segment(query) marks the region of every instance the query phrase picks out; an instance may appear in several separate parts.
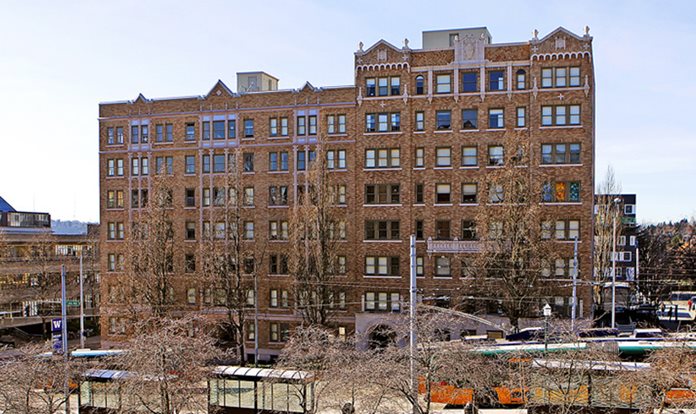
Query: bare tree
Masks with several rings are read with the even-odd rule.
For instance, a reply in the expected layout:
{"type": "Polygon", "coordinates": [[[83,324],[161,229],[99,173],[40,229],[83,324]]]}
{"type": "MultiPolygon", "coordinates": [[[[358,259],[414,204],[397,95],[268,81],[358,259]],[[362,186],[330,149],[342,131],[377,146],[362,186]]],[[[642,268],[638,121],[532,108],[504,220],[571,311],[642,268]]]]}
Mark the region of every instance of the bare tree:
{"type": "Polygon", "coordinates": [[[596,213],[594,219],[594,248],[593,252],[594,274],[594,282],[593,295],[595,304],[601,306],[602,302],[601,288],[603,283],[611,280],[612,255],[614,246],[614,230],[617,241],[621,233],[621,212],[619,208],[619,204],[615,202],[615,198],[621,193],[621,186],[616,177],[613,168],[609,165],[604,180],[597,186],[595,203],[596,213]]]}
{"type": "Polygon", "coordinates": [[[126,244],[125,262],[126,266],[125,277],[121,280],[125,301],[132,320],[137,321],[143,317],[143,312],[161,318],[171,314],[174,304],[174,259],[178,250],[174,238],[172,201],[174,184],[174,178],[162,175],[156,175],[151,178],[148,199],[142,201],[147,203],[136,216],[132,224],[131,233],[126,244]]]}
{"type": "Polygon", "coordinates": [[[238,149],[230,156],[228,169],[223,186],[213,188],[212,204],[216,207],[210,212],[210,229],[204,229],[202,236],[203,242],[201,251],[203,274],[202,284],[214,305],[224,310],[225,318],[218,329],[223,342],[229,341],[236,350],[243,366],[246,362],[246,353],[245,348],[246,328],[250,306],[256,306],[258,293],[255,289],[254,281],[258,276],[258,271],[264,260],[265,246],[248,235],[245,208],[254,205],[254,186],[247,186],[252,182],[245,182],[242,170],[246,161],[241,159],[241,154],[238,149]]]}
{"type": "Polygon", "coordinates": [[[504,157],[500,154],[499,165],[487,174],[488,206],[480,210],[476,217],[477,225],[483,229],[478,232],[481,243],[481,251],[474,260],[477,276],[465,282],[469,284],[468,289],[481,292],[500,301],[502,309],[514,329],[519,329],[519,321],[521,317],[537,315],[540,298],[546,296],[550,290],[551,279],[542,277],[559,254],[550,240],[543,240],[544,226],[547,222],[539,205],[548,191],[552,191],[544,176],[535,169],[528,168],[529,144],[518,134],[508,134],[505,141],[505,148],[514,149],[504,157]],[[540,198],[539,187],[543,193],[540,198]]]}
{"type": "Polygon", "coordinates": [[[29,345],[13,353],[11,357],[0,364],[0,410],[6,413],[29,414],[40,413],[53,414],[65,406],[65,384],[66,378],[73,386],[79,373],[79,366],[73,361],[66,361],[62,355],[51,355],[49,346],[45,344],[29,345]]]}
{"type": "Polygon", "coordinates": [[[292,209],[290,221],[290,241],[293,248],[288,259],[289,270],[294,282],[295,297],[304,322],[311,325],[328,326],[333,312],[334,292],[332,285],[337,273],[337,259],[338,241],[345,237],[345,222],[335,206],[338,194],[327,165],[325,146],[320,143],[316,147],[316,159],[310,162],[310,169],[305,175],[304,183],[299,183],[297,198],[292,209]]]}
{"type": "Polygon", "coordinates": [[[128,373],[124,378],[119,391],[123,397],[121,409],[125,412],[139,412],[143,411],[160,414],[174,414],[207,410],[206,381],[210,374],[209,363],[219,355],[211,337],[207,335],[202,321],[195,317],[185,317],[177,319],[159,318],[152,317],[142,321],[139,325],[141,334],[136,336],[127,344],[126,354],[115,361],[117,365],[128,373]]]}

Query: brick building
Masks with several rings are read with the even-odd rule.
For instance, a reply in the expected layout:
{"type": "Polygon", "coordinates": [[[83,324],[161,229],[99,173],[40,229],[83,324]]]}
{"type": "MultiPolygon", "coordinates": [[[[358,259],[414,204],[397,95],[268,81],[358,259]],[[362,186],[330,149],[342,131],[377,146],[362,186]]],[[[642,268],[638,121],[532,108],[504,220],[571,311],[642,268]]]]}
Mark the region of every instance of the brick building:
{"type": "MultiPolygon", "coordinates": [[[[395,46],[383,40],[355,52],[355,77],[353,86],[317,88],[308,83],[296,90],[277,90],[278,80],[263,72],[238,74],[237,93],[219,80],[205,96],[150,100],[140,95],[133,101],[100,103],[101,263],[106,271],[102,284],[103,308],[109,308],[109,286],[117,283],[131,222],[137,219],[143,192],[148,190],[155,170],[177,178],[172,211],[175,242],[186,251],[174,259],[173,275],[184,275],[188,262],[197,260],[200,249],[199,235],[215,226],[211,221],[216,189],[223,184],[229,154],[243,152],[244,173],[254,200],[247,210],[250,242],[268,245],[267,260],[259,266],[260,341],[262,358],[278,352],[286,331],[299,320],[286,291],[293,283],[278,262],[290,247],[282,235],[299,188],[306,186],[306,171],[318,142],[322,143],[339,194],[338,203],[345,218],[340,229],[340,273],[335,318],[340,333],[367,330],[401,308],[408,295],[409,234],[417,234],[418,274],[423,297],[444,298],[462,286],[463,272],[459,253],[476,254],[475,216],[480,209],[493,208],[500,200],[480,183],[514,151],[503,147],[506,135],[513,133],[529,143],[529,168],[551,178],[536,183],[536,197],[548,220],[540,224],[565,257],[550,264],[549,275],[564,280],[551,300],[559,313],[567,314],[570,293],[567,287],[575,234],[580,238],[580,278],[589,277],[591,267],[594,145],[594,78],[591,36],[578,36],[560,27],[544,37],[518,43],[495,44],[486,28],[423,32],[423,49],[395,46]]],[[[191,309],[209,306],[204,293],[183,281],[174,296],[191,309]]],[[[126,329],[115,315],[101,325],[103,337],[117,339],[126,329]]],[[[579,311],[589,314],[590,293],[586,286],[580,289],[579,311]]]]}

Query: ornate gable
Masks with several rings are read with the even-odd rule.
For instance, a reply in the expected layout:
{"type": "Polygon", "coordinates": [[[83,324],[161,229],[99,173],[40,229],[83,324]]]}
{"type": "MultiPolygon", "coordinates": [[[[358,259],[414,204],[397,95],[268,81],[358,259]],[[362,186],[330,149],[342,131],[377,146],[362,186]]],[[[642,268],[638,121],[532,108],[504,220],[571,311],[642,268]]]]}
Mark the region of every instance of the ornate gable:
{"type": "Polygon", "coordinates": [[[591,48],[592,38],[589,34],[589,27],[586,26],[584,36],[579,36],[562,27],[559,27],[541,39],[538,38],[538,31],[534,30],[533,37],[530,41],[531,49],[531,59],[544,60],[549,60],[588,57],[591,58],[591,48]]]}
{"type": "Polygon", "coordinates": [[[404,39],[404,44],[403,48],[398,48],[390,43],[382,39],[366,50],[363,50],[363,43],[359,42],[359,48],[355,53],[355,65],[357,70],[370,70],[393,69],[409,68],[410,54],[411,50],[408,46],[408,39],[404,39]]]}
{"type": "Polygon", "coordinates": [[[227,95],[229,97],[234,97],[235,93],[230,90],[221,80],[218,80],[208,93],[202,98],[207,99],[212,97],[219,96],[227,95]]]}
{"type": "Polygon", "coordinates": [[[140,92],[138,96],[135,100],[131,101],[132,104],[136,104],[138,103],[142,104],[151,102],[152,101],[148,99],[141,93],[140,92]]]}

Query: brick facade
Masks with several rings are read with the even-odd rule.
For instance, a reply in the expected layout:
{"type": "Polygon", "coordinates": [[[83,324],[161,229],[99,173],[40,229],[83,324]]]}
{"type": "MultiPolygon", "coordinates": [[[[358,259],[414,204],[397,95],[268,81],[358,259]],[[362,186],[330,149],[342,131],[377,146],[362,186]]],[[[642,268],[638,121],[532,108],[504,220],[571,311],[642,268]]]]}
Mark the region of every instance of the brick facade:
{"type": "MultiPolygon", "coordinates": [[[[349,332],[355,329],[355,314],[364,312],[365,292],[400,293],[402,302],[408,299],[408,236],[416,231],[416,220],[423,220],[423,239],[435,238],[435,220],[451,220],[451,238],[462,238],[461,220],[475,218],[478,209],[488,208],[488,190],[479,186],[477,203],[462,203],[462,183],[482,182],[494,166],[489,166],[489,146],[502,144],[508,133],[516,134],[529,142],[530,167],[557,181],[576,182],[571,200],[550,200],[540,203],[549,218],[579,220],[580,278],[590,278],[591,261],[594,148],[594,76],[590,35],[578,36],[560,28],[543,38],[515,44],[490,44],[486,38],[466,35],[454,37],[454,45],[436,49],[398,48],[384,41],[355,53],[355,86],[316,88],[309,84],[298,90],[233,93],[220,81],[205,96],[169,99],[146,99],[142,95],[133,101],[100,104],[101,268],[108,269],[108,255],[124,251],[123,240],[107,240],[108,222],[131,223],[139,210],[130,204],[131,190],[148,187],[149,176],[132,176],[131,158],[149,157],[150,175],[154,172],[156,157],[173,156],[173,173],[182,184],[174,195],[173,222],[177,243],[196,254],[197,242],[184,241],[184,223],[195,221],[198,235],[211,207],[201,207],[201,191],[223,181],[225,174],[201,173],[203,155],[235,152],[254,152],[254,172],[245,176],[255,189],[255,207],[248,210],[249,219],[255,222],[255,243],[268,242],[268,221],[287,220],[298,186],[304,183],[305,173],[297,170],[297,153],[311,149],[317,141],[326,142],[326,150],[345,150],[346,167],[331,171],[333,181],[346,185],[347,236],[338,253],[346,257],[347,273],[336,282],[346,295],[346,309],[336,312],[337,323],[349,332]],[[399,221],[399,239],[386,241],[365,240],[365,222],[371,220],[399,221]],[[387,277],[365,275],[365,256],[399,257],[399,274],[387,277]],[[399,203],[365,203],[368,184],[399,184],[399,203]],[[580,144],[580,152],[562,163],[543,163],[542,144],[566,144],[565,156],[570,156],[570,144],[580,144]],[[399,149],[399,163],[372,169],[368,150],[399,149]],[[288,185],[289,207],[269,206],[269,189],[273,185],[288,185]],[[225,139],[203,139],[203,122],[225,119],[225,139]],[[269,171],[269,152],[288,151],[289,171],[269,171]],[[298,135],[297,118],[316,116],[316,134],[298,135]],[[288,136],[271,136],[269,118],[288,118],[288,136]],[[132,143],[131,126],[148,124],[149,143],[132,143]],[[436,184],[451,184],[451,202],[436,203],[436,184]],[[172,125],[172,142],[156,142],[156,125],[172,125]],[[346,132],[329,133],[329,117],[345,116],[346,132]],[[476,109],[478,127],[464,128],[462,109],[476,109]],[[463,147],[477,147],[477,166],[463,165],[463,147]],[[450,165],[436,166],[436,148],[450,148],[450,165]],[[503,128],[490,128],[491,109],[503,109],[503,128]],[[107,205],[108,191],[123,191],[124,205],[107,205]],[[437,111],[451,111],[450,127],[438,129],[437,111]],[[195,188],[195,207],[184,207],[184,188],[195,188]],[[195,156],[195,174],[184,174],[186,154],[195,156]],[[449,90],[438,94],[438,75],[449,75],[449,90]],[[244,120],[254,119],[254,137],[244,138],[244,120]],[[552,107],[551,125],[542,126],[542,107],[552,107]],[[123,175],[118,174],[118,163],[113,161],[114,175],[109,177],[109,160],[123,159],[123,175]],[[415,165],[415,154],[420,147],[424,152],[424,166],[415,165]],[[227,137],[230,119],[236,120],[236,138],[227,137]],[[368,130],[367,114],[375,114],[375,132],[368,130]],[[423,184],[423,202],[416,202],[416,184],[423,184]],[[186,140],[186,126],[192,122],[195,134],[192,140],[186,140]],[[380,114],[387,114],[387,131],[380,131],[380,114]],[[517,127],[518,108],[524,108],[524,125],[517,127]],[[465,84],[464,73],[475,73],[475,83],[465,84]],[[424,129],[418,130],[417,113],[423,112],[424,129]],[[399,114],[398,126],[392,126],[392,114],[399,114]],[[380,90],[380,79],[387,79],[387,90],[380,90]],[[501,72],[503,80],[493,79],[493,72],[501,72]],[[118,127],[123,129],[123,143],[118,138],[118,127]],[[423,77],[423,88],[418,87],[418,75],[423,77]],[[564,125],[557,125],[565,109],[564,125]],[[373,96],[370,80],[376,83],[373,96]],[[390,83],[398,77],[398,85],[390,83]]],[[[263,356],[275,353],[283,344],[270,342],[271,323],[296,323],[298,319],[291,309],[269,309],[270,289],[282,289],[291,286],[290,276],[268,275],[268,262],[260,265],[260,340],[263,356]]],[[[417,254],[423,257],[424,275],[418,281],[424,293],[451,292],[462,285],[457,259],[452,261],[451,277],[434,277],[435,256],[426,254],[426,240],[417,242],[417,254]]],[[[108,289],[118,279],[119,271],[105,271],[102,281],[103,307],[110,307],[108,289]]],[[[283,253],[291,247],[285,241],[269,241],[267,255],[283,253]]],[[[585,316],[590,310],[590,294],[586,287],[579,289],[585,316]]],[[[573,241],[557,241],[558,248],[572,257],[573,241]]],[[[118,339],[106,319],[101,328],[103,337],[118,339]]],[[[183,258],[175,258],[175,273],[183,272],[183,258]]],[[[570,292],[566,287],[557,294],[566,303],[570,292]]],[[[186,289],[177,292],[177,300],[186,301],[186,289]]],[[[378,167],[382,159],[377,151],[375,163],[378,167]]],[[[196,303],[203,306],[200,296],[196,303]]]]}

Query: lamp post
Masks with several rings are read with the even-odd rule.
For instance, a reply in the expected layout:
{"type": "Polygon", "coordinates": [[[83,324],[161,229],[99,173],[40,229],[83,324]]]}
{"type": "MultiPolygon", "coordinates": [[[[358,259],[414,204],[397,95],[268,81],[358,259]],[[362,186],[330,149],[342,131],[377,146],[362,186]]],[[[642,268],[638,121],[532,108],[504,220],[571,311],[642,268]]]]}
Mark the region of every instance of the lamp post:
{"type": "Polygon", "coordinates": [[[544,326],[544,345],[545,353],[548,349],[548,319],[551,315],[551,306],[547,303],[546,303],[543,308],[543,314],[545,323],[544,326]]]}

